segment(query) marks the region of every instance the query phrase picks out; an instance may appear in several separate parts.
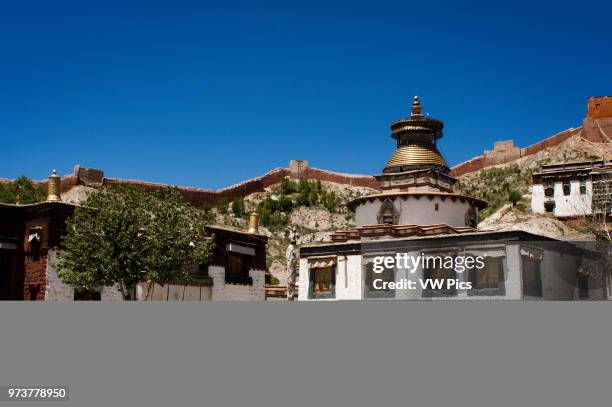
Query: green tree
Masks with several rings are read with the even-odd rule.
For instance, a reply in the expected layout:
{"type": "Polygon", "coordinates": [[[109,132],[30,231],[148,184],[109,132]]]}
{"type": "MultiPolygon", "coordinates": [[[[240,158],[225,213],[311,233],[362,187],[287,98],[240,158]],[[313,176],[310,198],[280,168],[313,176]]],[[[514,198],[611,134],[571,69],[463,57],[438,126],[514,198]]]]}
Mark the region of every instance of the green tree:
{"type": "Polygon", "coordinates": [[[285,195],[289,195],[297,191],[298,187],[298,185],[293,181],[292,181],[288,178],[283,178],[282,182],[281,183],[281,193],[285,195]]]}
{"type": "Polygon", "coordinates": [[[228,201],[226,197],[223,197],[218,201],[217,206],[217,210],[222,214],[226,214],[228,209],[228,201]]]}
{"type": "Polygon", "coordinates": [[[331,212],[336,212],[341,202],[341,200],[332,190],[324,195],[322,202],[326,209],[331,212]]]}
{"type": "Polygon", "coordinates": [[[508,193],[508,199],[513,205],[514,206],[521,200],[522,196],[520,192],[513,190],[508,193]]]}
{"type": "Polygon", "coordinates": [[[240,197],[233,199],[231,207],[234,215],[234,216],[238,217],[242,217],[245,213],[245,206],[244,199],[240,197]]]}
{"type": "Polygon", "coordinates": [[[285,212],[287,213],[291,211],[293,207],[293,203],[291,199],[285,195],[280,195],[278,199],[278,206],[280,211],[285,212]]]}
{"type": "Polygon", "coordinates": [[[19,204],[30,204],[45,201],[46,197],[46,193],[44,189],[34,185],[28,177],[22,175],[15,180],[10,182],[4,186],[0,183],[0,202],[12,204],[16,204],[19,196],[19,204]]]}
{"type": "Polygon", "coordinates": [[[308,203],[311,205],[313,205],[317,203],[318,201],[318,195],[316,189],[312,189],[309,194],[308,199],[308,203]]]}
{"type": "Polygon", "coordinates": [[[180,194],[172,189],[160,194],[147,192],[138,187],[125,186],[115,188],[99,189],[89,195],[83,207],[77,207],[74,214],[67,222],[67,234],[62,238],[65,249],[59,252],[59,276],[65,282],[84,289],[94,289],[101,286],[117,286],[126,300],[135,300],[135,288],[138,283],[147,281],[162,284],[169,281],[189,283],[194,265],[206,263],[212,251],[213,239],[207,233],[205,227],[207,219],[205,212],[183,203],[180,194]]]}

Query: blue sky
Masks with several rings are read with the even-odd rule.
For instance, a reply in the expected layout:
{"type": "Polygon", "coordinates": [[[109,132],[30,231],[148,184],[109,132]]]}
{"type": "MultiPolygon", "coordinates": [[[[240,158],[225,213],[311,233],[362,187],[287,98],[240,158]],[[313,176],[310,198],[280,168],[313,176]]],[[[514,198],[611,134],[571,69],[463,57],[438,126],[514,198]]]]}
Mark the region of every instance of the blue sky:
{"type": "Polygon", "coordinates": [[[257,176],[292,159],[307,159],[312,166],[343,172],[370,174],[380,173],[395,147],[387,125],[392,121],[408,115],[412,96],[419,94],[426,112],[445,122],[445,135],[439,146],[450,165],[478,155],[496,140],[511,139],[523,147],[564,129],[581,125],[588,95],[612,95],[612,3],[591,1],[579,4],[521,2],[446,3],[434,2],[295,2],[122,2],[5,1],[0,4],[0,177],[11,178],[24,174],[36,179],[45,178],[53,167],[61,174],[70,173],[75,164],[104,169],[107,176],[216,188],[257,176]]]}

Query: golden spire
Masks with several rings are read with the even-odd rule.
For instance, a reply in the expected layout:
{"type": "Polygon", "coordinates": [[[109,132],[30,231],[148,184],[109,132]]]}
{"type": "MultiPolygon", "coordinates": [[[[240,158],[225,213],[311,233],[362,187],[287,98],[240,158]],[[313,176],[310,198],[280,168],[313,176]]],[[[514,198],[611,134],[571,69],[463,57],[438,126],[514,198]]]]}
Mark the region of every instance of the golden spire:
{"type": "Polygon", "coordinates": [[[422,115],[422,107],[420,103],[419,98],[418,96],[414,96],[412,106],[412,116],[418,116],[422,115]]]}
{"type": "Polygon", "coordinates": [[[51,174],[48,178],[48,191],[47,202],[57,202],[61,201],[60,190],[61,182],[61,178],[57,174],[56,170],[54,169],[51,174]]]}
{"type": "Polygon", "coordinates": [[[442,137],[443,122],[429,117],[422,116],[422,107],[418,96],[414,96],[413,99],[411,113],[410,117],[404,118],[394,122],[391,125],[392,132],[391,137],[397,141],[396,149],[383,170],[384,173],[395,173],[402,172],[429,167],[437,167],[439,170],[448,172],[448,166],[437,148],[437,140],[442,137]]]}

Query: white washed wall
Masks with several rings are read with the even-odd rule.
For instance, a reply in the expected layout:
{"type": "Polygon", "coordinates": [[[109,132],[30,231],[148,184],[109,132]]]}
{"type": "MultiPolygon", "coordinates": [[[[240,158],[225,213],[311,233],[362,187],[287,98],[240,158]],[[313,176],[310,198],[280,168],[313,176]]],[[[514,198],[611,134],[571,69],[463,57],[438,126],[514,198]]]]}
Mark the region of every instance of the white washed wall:
{"type": "MultiPolygon", "coordinates": [[[[562,217],[573,216],[582,216],[591,213],[592,189],[592,183],[587,180],[586,187],[586,194],[580,194],[580,181],[570,181],[570,195],[564,195],[562,182],[558,182],[554,183],[554,197],[555,206],[553,212],[554,216],[562,217]]],[[[544,203],[547,199],[544,193],[544,186],[541,184],[534,184],[532,187],[532,199],[531,203],[532,211],[536,213],[545,213],[544,203]]]]}
{"type": "MultiPolygon", "coordinates": [[[[452,200],[447,198],[443,201],[438,197],[431,200],[427,197],[422,197],[418,199],[411,197],[405,200],[398,197],[393,200],[394,207],[400,213],[399,224],[404,225],[410,224],[425,225],[444,223],[451,226],[457,227],[461,227],[465,226],[465,215],[471,205],[468,201],[462,202],[458,199],[453,202],[452,200]],[[438,211],[434,210],[437,203],[438,205],[438,211]]],[[[382,202],[378,199],[372,202],[367,201],[356,207],[356,226],[373,225],[378,224],[377,218],[382,202]]]]}
{"type": "MultiPolygon", "coordinates": [[[[57,250],[49,250],[47,264],[47,284],[45,292],[45,300],[66,301],[74,301],[74,287],[63,282],[59,277],[57,271],[57,250]]],[[[113,287],[103,287],[98,290],[101,292],[101,299],[109,301],[116,300],[122,300],[122,296],[117,288],[113,287]]]]}

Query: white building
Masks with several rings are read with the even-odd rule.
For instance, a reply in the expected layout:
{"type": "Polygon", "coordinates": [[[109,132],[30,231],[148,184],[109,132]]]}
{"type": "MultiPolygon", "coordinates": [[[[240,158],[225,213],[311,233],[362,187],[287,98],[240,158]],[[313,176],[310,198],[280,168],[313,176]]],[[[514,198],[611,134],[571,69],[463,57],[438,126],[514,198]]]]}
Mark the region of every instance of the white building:
{"type": "Polygon", "coordinates": [[[442,135],[443,122],[423,116],[419,100],[415,96],[411,116],[391,124],[392,138],[396,140],[396,150],[378,178],[382,193],[357,198],[349,203],[349,208],[355,212],[357,227],[333,233],[331,243],[302,246],[300,250],[299,300],[424,299],[549,299],[562,300],[585,299],[606,299],[608,295],[608,275],[602,272],[600,256],[595,251],[520,231],[502,232],[485,232],[476,230],[478,211],[487,205],[485,201],[453,193],[454,178],[449,175],[449,168],[436,147],[442,135]],[[459,264],[469,258],[479,260],[478,267],[473,262],[464,267],[459,264]],[[449,259],[451,266],[434,262],[438,259],[449,259]],[[426,281],[441,281],[441,286],[431,287],[426,281]],[[390,260],[390,264],[381,267],[381,262],[390,260]],[[408,259],[417,262],[408,267],[408,259]]]}
{"type": "MultiPolygon", "coordinates": [[[[591,215],[593,211],[593,197],[597,201],[598,194],[602,193],[601,186],[610,182],[612,174],[612,163],[602,160],[559,164],[545,165],[540,172],[533,175],[532,197],[531,206],[534,213],[548,213],[560,218],[570,218],[591,215]]],[[[605,190],[612,192],[610,188],[606,186],[605,190]]]]}

